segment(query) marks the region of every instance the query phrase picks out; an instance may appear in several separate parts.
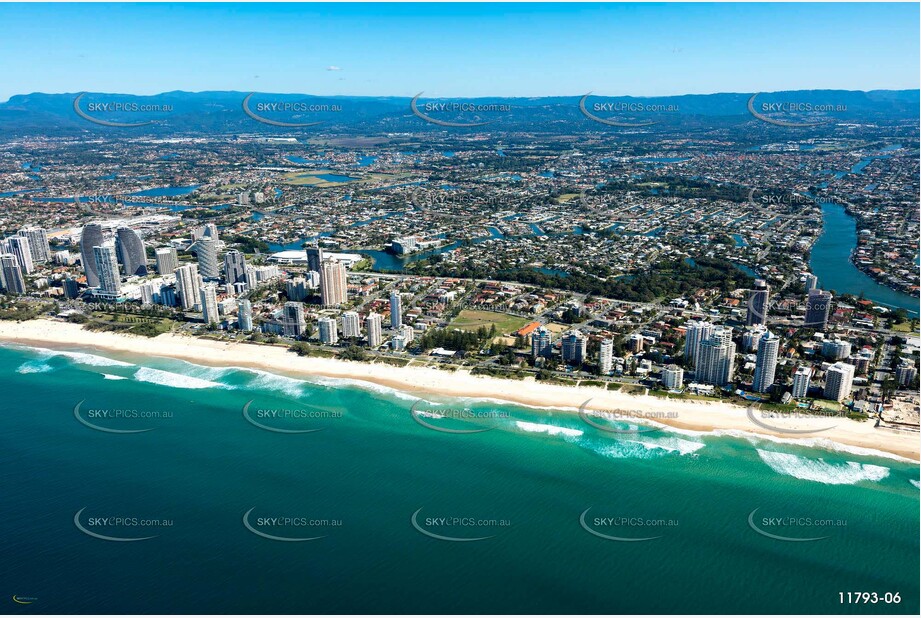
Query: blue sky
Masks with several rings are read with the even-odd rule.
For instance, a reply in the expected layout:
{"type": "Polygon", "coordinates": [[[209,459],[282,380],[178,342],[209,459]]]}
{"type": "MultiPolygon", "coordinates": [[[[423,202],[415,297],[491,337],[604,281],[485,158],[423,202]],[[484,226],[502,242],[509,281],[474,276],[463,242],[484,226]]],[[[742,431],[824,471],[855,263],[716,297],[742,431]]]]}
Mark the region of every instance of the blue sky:
{"type": "Polygon", "coordinates": [[[0,57],[5,65],[0,83],[0,101],[20,93],[98,91],[149,94],[173,90],[237,90],[323,94],[411,96],[422,90],[432,97],[577,95],[590,91],[606,95],[655,95],[837,88],[861,90],[919,88],[919,4],[347,4],[0,4],[0,57]]]}

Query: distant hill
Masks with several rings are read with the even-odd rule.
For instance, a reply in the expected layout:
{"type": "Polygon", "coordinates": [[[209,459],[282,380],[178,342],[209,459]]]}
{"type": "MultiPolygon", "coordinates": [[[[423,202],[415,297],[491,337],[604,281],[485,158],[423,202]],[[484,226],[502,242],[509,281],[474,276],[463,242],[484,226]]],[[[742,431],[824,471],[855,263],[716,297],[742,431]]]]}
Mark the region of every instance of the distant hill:
{"type": "MultiPolygon", "coordinates": [[[[119,131],[128,135],[186,133],[264,133],[287,134],[300,131],[357,133],[464,130],[475,130],[429,123],[413,114],[410,97],[328,97],[299,94],[254,94],[250,100],[250,110],[260,117],[279,122],[305,123],[322,122],[310,128],[283,127],[259,122],[243,112],[243,100],[251,93],[228,91],[191,92],[175,91],[149,96],[103,93],[85,93],[80,99],[79,109],[91,117],[109,122],[130,123],[153,121],[137,128],[102,126],[82,117],[73,109],[78,93],[16,95],[0,105],[0,135],[73,135],[119,131]],[[137,106],[137,111],[104,111],[96,106],[115,103],[124,107],[137,106]],[[140,111],[149,106],[169,106],[170,112],[140,111]],[[272,111],[271,106],[289,105],[290,111],[272,111]],[[318,107],[340,111],[315,112],[318,107]]],[[[422,96],[417,103],[421,113],[447,123],[470,124],[489,121],[490,130],[514,130],[559,133],[604,130],[607,125],[590,119],[580,110],[580,96],[524,98],[426,99],[422,96]],[[462,103],[475,106],[508,106],[509,111],[439,111],[438,103],[462,103]]],[[[636,123],[654,120],[657,127],[696,126],[757,122],[746,107],[753,92],[659,97],[607,97],[593,94],[585,102],[585,110],[599,118],[636,123]],[[604,107],[605,103],[617,103],[617,107],[604,107]]],[[[809,90],[759,94],[755,109],[771,103],[789,103],[836,106],[825,117],[835,121],[858,122],[887,122],[918,119],[920,101],[919,90],[877,91],[809,90]]]]}

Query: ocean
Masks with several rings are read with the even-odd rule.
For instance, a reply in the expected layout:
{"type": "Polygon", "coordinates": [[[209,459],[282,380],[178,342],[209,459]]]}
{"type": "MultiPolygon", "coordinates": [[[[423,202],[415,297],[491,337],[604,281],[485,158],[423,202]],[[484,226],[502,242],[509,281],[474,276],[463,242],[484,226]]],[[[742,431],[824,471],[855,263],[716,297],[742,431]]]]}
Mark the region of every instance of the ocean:
{"type": "Polygon", "coordinates": [[[0,347],[0,390],[3,394],[3,430],[0,434],[0,520],[2,524],[0,571],[6,613],[919,613],[919,466],[817,441],[797,444],[744,435],[717,435],[614,423],[608,432],[585,423],[574,411],[542,410],[479,400],[424,400],[383,387],[323,378],[305,380],[246,369],[204,367],[176,360],[10,346],[0,347]],[[877,603],[848,603],[848,592],[877,593],[877,603]]]}

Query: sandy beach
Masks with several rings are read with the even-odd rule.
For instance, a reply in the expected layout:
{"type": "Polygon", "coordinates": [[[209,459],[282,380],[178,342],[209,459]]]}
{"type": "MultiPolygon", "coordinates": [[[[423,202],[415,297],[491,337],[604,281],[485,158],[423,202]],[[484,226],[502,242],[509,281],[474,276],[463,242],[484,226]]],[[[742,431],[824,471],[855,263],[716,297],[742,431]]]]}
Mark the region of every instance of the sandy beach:
{"type": "Polygon", "coordinates": [[[154,338],[82,330],[82,326],[55,320],[41,319],[24,322],[0,321],[0,342],[49,347],[75,347],[100,353],[113,352],[174,358],[209,366],[257,368],[293,376],[304,375],[364,381],[423,396],[427,394],[454,397],[485,398],[536,407],[578,411],[584,404],[586,410],[611,411],[619,415],[649,420],[680,429],[704,432],[746,433],[833,449],[842,444],[857,452],[890,454],[918,462],[921,443],[918,433],[874,427],[871,421],[861,422],[839,417],[779,417],[763,418],[760,412],[753,412],[754,422],[745,407],[716,401],[668,400],[653,396],[631,395],[595,387],[576,387],[539,383],[531,378],[521,381],[475,376],[464,370],[454,372],[422,367],[404,367],[298,356],[281,347],[243,343],[227,343],[167,333],[154,338]],[[804,432],[792,434],[780,430],[804,432]]]}

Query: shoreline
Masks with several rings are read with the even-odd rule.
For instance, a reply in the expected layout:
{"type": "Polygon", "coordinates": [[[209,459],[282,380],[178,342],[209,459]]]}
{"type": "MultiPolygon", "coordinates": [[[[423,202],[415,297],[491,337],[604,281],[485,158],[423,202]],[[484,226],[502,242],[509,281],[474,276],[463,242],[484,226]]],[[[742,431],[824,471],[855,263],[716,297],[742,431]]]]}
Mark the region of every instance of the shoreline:
{"type": "Polygon", "coordinates": [[[791,433],[770,430],[751,421],[745,407],[720,401],[668,400],[656,396],[627,394],[596,387],[577,387],[539,383],[530,378],[522,381],[472,375],[462,368],[454,372],[424,367],[405,367],[313,357],[300,357],[281,347],[237,342],[220,342],[167,333],[153,338],[107,332],[86,331],[80,325],[49,319],[37,319],[25,322],[0,321],[0,343],[81,348],[146,356],[173,358],[208,366],[254,369],[295,377],[313,376],[366,382],[416,396],[428,395],[500,401],[538,409],[577,410],[591,398],[589,409],[617,411],[625,421],[629,415],[640,422],[681,430],[714,434],[741,434],[821,448],[824,441],[868,451],[866,455],[892,456],[917,462],[921,459],[921,437],[918,433],[873,427],[873,421],[860,422],[845,418],[834,419],[838,423],[828,430],[829,419],[820,417],[772,418],[767,422],[782,430],[812,433],[791,433]]]}

